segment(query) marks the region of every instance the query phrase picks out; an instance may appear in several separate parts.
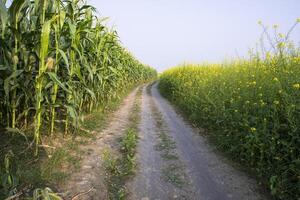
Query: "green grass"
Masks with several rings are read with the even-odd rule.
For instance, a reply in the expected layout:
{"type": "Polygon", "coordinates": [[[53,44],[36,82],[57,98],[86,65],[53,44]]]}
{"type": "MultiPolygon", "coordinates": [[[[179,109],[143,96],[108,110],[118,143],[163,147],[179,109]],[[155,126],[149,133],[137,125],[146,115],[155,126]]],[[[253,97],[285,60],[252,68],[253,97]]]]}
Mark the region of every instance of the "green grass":
{"type": "MultiPolygon", "coordinates": [[[[74,170],[78,165],[80,161],[79,157],[69,154],[72,152],[77,152],[73,149],[71,149],[67,146],[63,148],[56,147],[55,149],[41,149],[39,156],[35,157],[32,156],[35,149],[32,147],[28,146],[22,137],[14,136],[13,137],[9,136],[5,137],[6,134],[2,134],[0,139],[6,138],[7,142],[6,144],[0,146],[1,152],[0,159],[4,160],[5,155],[8,155],[9,152],[13,152],[10,158],[11,167],[9,168],[10,174],[18,180],[14,186],[9,188],[9,190],[5,190],[4,185],[0,186],[0,199],[3,199],[7,197],[7,195],[11,195],[25,188],[29,190],[33,190],[34,188],[50,186],[53,188],[56,188],[57,184],[61,183],[67,178],[69,174],[66,169],[74,170]]],[[[1,177],[3,178],[5,174],[4,166],[1,166],[1,177]]]]}
{"type": "MultiPolygon", "coordinates": [[[[32,141],[32,137],[30,133],[23,133],[27,136],[25,137],[18,133],[9,133],[5,132],[0,135],[0,148],[0,160],[3,161],[6,154],[11,151],[14,152],[11,161],[13,165],[11,172],[18,180],[15,191],[21,190],[29,186],[29,190],[33,190],[35,188],[43,188],[50,186],[53,190],[58,189],[57,185],[67,180],[70,174],[80,168],[81,159],[84,153],[80,149],[80,145],[88,145],[89,142],[95,138],[97,132],[100,132],[103,127],[108,123],[108,115],[117,109],[120,104],[122,99],[132,90],[130,89],[120,93],[120,97],[112,100],[105,108],[98,109],[87,115],[86,116],[82,126],[84,130],[78,130],[77,134],[73,136],[64,136],[63,138],[62,130],[56,129],[57,132],[54,137],[44,136],[42,137],[44,142],[48,144],[51,147],[40,147],[40,153],[37,157],[33,157],[34,151],[33,145],[30,148],[30,141],[32,141]]],[[[5,198],[7,194],[0,185],[0,199],[5,198]]],[[[1,164],[1,177],[4,173],[4,166],[1,164]]]]}
{"type": "Polygon", "coordinates": [[[181,188],[186,185],[185,177],[183,175],[183,167],[175,163],[168,165],[162,169],[162,172],[164,180],[174,185],[179,188],[181,188]]]}
{"type": "Polygon", "coordinates": [[[172,139],[171,137],[167,135],[163,132],[160,132],[158,136],[160,142],[159,143],[155,145],[155,149],[158,151],[168,151],[176,149],[176,144],[172,139]]]}
{"type": "Polygon", "coordinates": [[[104,163],[104,167],[106,171],[106,183],[109,193],[111,199],[125,199],[127,195],[127,191],[125,186],[126,182],[134,173],[136,165],[135,155],[136,151],[136,147],[138,142],[138,126],[140,119],[140,99],[142,88],[137,91],[136,97],[131,113],[129,117],[129,124],[124,134],[119,141],[120,149],[114,149],[117,153],[114,154],[113,152],[108,150],[104,152],[103,157],[104,163]]]}
{"type": "Polygon", "coordinates": [[[106,150],[103,155],[104,165],[105,169],[107,173],[106,182],[108,190],[110,195],[110,199],[125,199],[127,192],[125,186],[126,181],[130,176],[134,174],[134,170],[136,165],[135,160],[135,150],[137,143],[137,133],[134,129],[129,129],[122,138],[121,143],[121,150],[120,148],[121,155],[112,155],[112,153],[106,150]]]}

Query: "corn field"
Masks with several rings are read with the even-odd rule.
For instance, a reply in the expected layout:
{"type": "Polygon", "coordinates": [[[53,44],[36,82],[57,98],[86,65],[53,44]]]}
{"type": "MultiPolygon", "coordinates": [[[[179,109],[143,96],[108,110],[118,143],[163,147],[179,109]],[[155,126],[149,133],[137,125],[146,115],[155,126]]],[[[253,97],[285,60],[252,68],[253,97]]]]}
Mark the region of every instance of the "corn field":
{"type": "Polygon", "coordinates": [[[12,132],[18,132],[29,129],[34,135],[34,140],[37,147],[40,142],[42,134],[54,135],[56,129],[63,129],[65,134],[75,131],[80,125],[80,116],[84,113],[89,113],[96,109],[103,108],[113,99],[118,97],[119,93],[141,82],[154,78],[156,74],[155,70],[138,62],[120,43],[116,31],[108,29],[103,23],[105,19],[98,18],[93,7],[80,0],[14,0],[10,2],[0,0],[0,129],[12,132]]]}
{"type": "Polygon", "coordinates": [[[300,57],[299,50],[289,43],[279,42],[274,51],[263,54],[253,54],[250,60],[237,60],[232,62],[220,64],[205,64],[201,65],[187,64],[167,70],[160,76],[160,89],[162,93],[182,110],[195,124],[207,128],[213,140],[221,149],[229,154],[238,161],[252,168],[254,172],[270,190],[275,199],[293,199],[299,195],[300,187],[300,99],[300,57]]]}

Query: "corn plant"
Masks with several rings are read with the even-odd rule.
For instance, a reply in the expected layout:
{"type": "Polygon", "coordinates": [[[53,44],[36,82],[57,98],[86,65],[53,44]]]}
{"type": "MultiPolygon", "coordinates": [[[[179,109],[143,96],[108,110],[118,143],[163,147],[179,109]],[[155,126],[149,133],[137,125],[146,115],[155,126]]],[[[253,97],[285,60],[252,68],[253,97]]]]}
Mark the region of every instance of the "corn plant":
{"type": "Polygon", "coordinates": [[[119,94],[136,84],[154,78],[156,74],[155,70],[142,64],[120,45],[119,38],[115,31],[106,27],[103,23],[106,19],[98,18],[95,14],[95,9],[81,0],[13,0],[9,4],[4,0],[0,0],[0,129],[15,130],[22,130],[33,136],[36,146],[36,156],[38,152],[38,147],[44,134],[54,135],[64,127],[65,134],[75,133],[81,122],[80,115],[91,112],[96,109],[103,108],[113,99],[118,98],[119,94]]]}
{"type": "Polygon", "coordinates": [[[13,195],[17,190],[17,187],[19,183],[19,181],[18,176],[17,178],[14,168],[13,170],[14,165],[13,160],[13,155],[12,151],[10,151],[5,155],[4,160],[4,169],[0,171],[4,173],[0,173],[1,183],[1,185],[4,191],[4,193],[8,195],[9,196],[13,195]]]}

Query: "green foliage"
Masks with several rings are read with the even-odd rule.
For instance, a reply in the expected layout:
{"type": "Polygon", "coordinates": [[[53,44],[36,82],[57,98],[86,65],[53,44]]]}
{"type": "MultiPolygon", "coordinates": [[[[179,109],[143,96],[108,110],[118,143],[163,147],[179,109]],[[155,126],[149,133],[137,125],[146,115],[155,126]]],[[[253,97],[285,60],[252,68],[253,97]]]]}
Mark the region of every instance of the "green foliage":
{"type": "MultiPolygon", "coordinates": [[[[37,160],[43,156],[41,141],[44,136],[52,135],[62,131],[66,133],[80,133],[79,129],[84,129],[81,122],[86,114],[94,113],[101,109],[101,114],[126,91],[136,85],[154,78],[156,74],[155,70],[141,63],[125,49],[121,45],[116,31],[108,29],[103,23],[104,19],[97,18],[95,8],[87,4],[82,0],[14,0],[9,3],[0,0],[0,128],[1,138],[8,138],[8,140],[1,140],[0,158],[3,160],[4,155],[12,149],[17,153],[15,162],[22,166],[11,165],[10,156],[6,159],[5,163],[9,163],[9,168],[4,167],[4,163],[0,163],[2,183],[0,189],[0,195],[10,193],[18,184],[17,177],[13,174],[19,174],[22,181],[19,189],[25,184],[31,184],[35,186],[53,179],[61,178],[62,174],[56,171],[62,160],[68,159],[67,151],[59,150],[49,159],[45,159],[43,166],[32,166],[40,164],[37,160]],[[35,141],[35,151],[33,152],[31,147],[26,139],[35,141]],[[38,170],[27,170],[28,166],[38,170]],[[11,133],[12,137],[8,137],[7,133],[11,133]],[[32,158],[33,153],[38,157],[32,158]],[[37,156],[39,149],[41,155],[37,156]],[[10,169],[15,167],[18,171],[10,169]],[[21,141],[20,136],[24,137],[21,141]]],[[[36,190],[36,199],[56,199],[48,188],[44,190],[36,190]]],[[[43,188],[46,184],[41,184],[43,188]]]]}
{"type": "Polygon", "coordinates": [[[13,161],[13,154],[10,150],[5,156],[4,161],[4,169],[1,169],[0,173],[1,181],[1,185],[0,190],[1,192],[1,188],[6,195],[10,196],[14,194],[17,190],[17,187],[19,183],[19,179],[16,174],[13,161]]]}
{"type": "Polygon", "coordinates": [[[125,181],[128,177],[128,176],[132,174],[134,170],[136,165],[135,160],[135,154],[137,142],[138,136],[137,138],[137,133],[135,129],[128,129],[123,137],[122,137],[120,142],[121,146],[121,151],[122,155],[120,157],[112,155],[110,152],[106,151],[103,154],[104,165],[106,172],[107,170],[107,175],[106,180],[111,199],[125,199],[126,194],[125,181]]]}
{"type": "Polygon", "coordinates": [[[57,182],[59,182],[59,180],[64,180],[62,179],[66,178],[66,174],[63,173],[58,170],[61,165],[68,157],[68,153],[65,149],[61,148],[58,149],[54,151],[54,152],[49,159],[48,158],[44,165],[41,169],[41,177],[45,180],[57,182]]]}
{"type": "Polygon", "coordinates": [[[110,195],[110,199],[125,199],[127,193],[125,184],[127,179],[133,174],[136,166],[136,161],[135,156],[138,139],[138,131],[137,127],[139,119],[140,104],[140,100],[139,99],[141,95],[142,89],[140,88],[137,93],[137,97],[135,101],[133,106],[132,111],[129,117],[129,121],[130,123],[128,129],[124,133],[119,142],[120,142],[121,147],[119,151],[120,155],[116,155],[106,150],[103,154],[104,165],[106,172],[106,182],[108,190],[110,195]]]}
{"type": "Polygon", "coordinates": [[[129,157],[133,157],[135,153],[135,149],[137,144],[137,136],[138,138],[136,131],[133,129],[129,129],[126,134],[122,139],[121,143],[122,147],[122,151],[126,153],[129,157]]]}
{"type": "Polygon", "coordinates": [[[165,96],[186,113],[191,121],[210,130],[209,132],[221,149],[231,154],[236,159],[255,170],[257,175],[263,179],[271,190],[272,195],[278,199],[298,199],[300,195],[300,150],[300,69],[300,54],[298,50],[282,42],[272,53],[268,52],[262,56],[258,55],[252,56],[250,60],[239,60],[229,63],[220,64],[186,65],[168,70],[161,75],[159,87],[161,92],[165,96]]]}
{"type": "Polygon", "coordinates": [[[62,200],[62,198],[60,197],[49,188],[43,188],[45,189],[38,188],[36,189],[35,189],[33,193],[33,197],[31,198],[26,198],[29,200],[62,200]]]}
{"type": "Polygon", "coordinates": [[[103,19],[99,19],[95,14],[95,9],[82,1],[56,0],[44,1],[36,0],[32,1],[22,0],[14,0],[8,8],[4,2],[0,1],[0,87],[0,129],[7,128],[17,128],[22,131],[34,128],[34,138],[37,148],[43,134],[54,133],[56,129],[64,128],[65,133],[77,131],[80,126],[82,115],[93,111],[99,108],[104,108],[114,99],[118,98],[120,93],[137,84],[152,79],[157,75],[155,70],[142,64],[137,60],[120,44],[116,31],[110,30],[103,25],[103,19]]]}

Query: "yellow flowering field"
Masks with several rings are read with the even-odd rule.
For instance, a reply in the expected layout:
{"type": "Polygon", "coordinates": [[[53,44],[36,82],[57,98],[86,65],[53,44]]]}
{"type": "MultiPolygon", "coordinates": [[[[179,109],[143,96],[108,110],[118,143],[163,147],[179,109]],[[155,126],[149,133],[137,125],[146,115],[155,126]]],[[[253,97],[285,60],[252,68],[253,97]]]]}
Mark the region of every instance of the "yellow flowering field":
{"type": "Polygon", "coordinates": [[[238,60],[230,63],[218,64],[205,64],[201,65],[187,64],[169,69],[161,75],[159,87],[162,94],[182,110],[192,122],[207,129],[209,134],[220,148],[231,155],[240,162],[252,168],[258,176],[260,181],[268,186],[272,195],[277,199],[294,199],[291,197],[299,196],[300,189],[300,150],[300,64],[299,53],[274,55],[268,55],[263,58],[256,56],[248,60],[238,60]]]}

